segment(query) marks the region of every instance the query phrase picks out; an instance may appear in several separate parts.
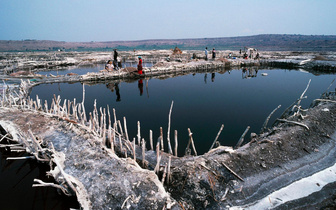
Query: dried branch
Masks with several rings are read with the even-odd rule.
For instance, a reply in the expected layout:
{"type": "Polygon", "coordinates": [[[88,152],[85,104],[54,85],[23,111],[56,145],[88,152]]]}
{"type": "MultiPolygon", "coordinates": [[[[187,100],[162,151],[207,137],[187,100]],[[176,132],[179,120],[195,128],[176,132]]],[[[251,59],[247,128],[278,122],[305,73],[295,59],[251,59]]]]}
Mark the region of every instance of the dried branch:
{"type": "Polygon", "coordinates": [[[178,133],[176,129],[175,132],[175,155],[177,158],[178,155],[178,151],[177,153],[178,149],[178,133]]]}
{"type": "MultiPolygon", "coordinates": [[[[220,163],[227,169],[234,175],[239,179],[244,182],[244,179],[242,178],[230,168],[224,163],[222,162],[220,163]]],[[[217,163],[219,163],[217,160],[213,160],[217,163]]]]}
{"type": "Polygon", "coordinates": [[[164,151],[164,147],[163,136],[163,130],[161,126],[160,129],[160,133],[161,147],[161,151],[164,151]]]}
{"type": "Polygon", "coordinates": [[[322,94],[321,95],[321,96],[325,95],[330,88],[333,84],[335,80],[334,78],[331,83],[324,93],[322,94]]]}
{"type": "Polygon", "coordinates": [[[150,132],[150,137],[149,135],[150,141],[150,147],[152,151],[153,149],[153,134],[151,129],[150,132]]]}
{"type": "Polygon", "coordinates": [[[298,125],[304,127],[308,130],[309,130],[309,127],[306,125],[305,124],[294,121],[287,120],[283,119],[277,119],[278,121],[290,123],[298,125]]]}
{"type": "Polygon", "coordinates": [[[47,183],[42,181],[38,179],[34,179],[34,182],[40,183],[38,184],[33,184],[32,187],[54,187],[59,189],[62,190],[63,193],[68,196],[72,196],[71,195],[66,188],[63,187],[63,186],[52,183],[47,183]]]}
{"type": "Polygon", "coordinates": [[[195,148],[194,143],[192,136],[192,134],[190,128],[188,128],[189,137],[189,141],[187,146],[185,154],[186,152],[186,154],[190,151],[189,147],[190,149],[190,143],[192,147],[194,152],[195,156],[197,156],[197,152],[195,148]]]}
{"type": "Polygon", "coordinates": [[[221,133],[224,127],[224,124],[222,124],[220,129],[214,141],[213,142],[213,143],[210,148],[209,151],[213,148],[219,137],[219,136],[221,133]]]}
{"type": "Polygon", "coordinates": [[[169,113],[168,122],[168,129],[167,134],[168,150],[169,154],[173,154],[173,153],[170,141],[170,128],[171,120],[171,116],[173,105],[173,101],[172,101],[169,113]]]}
{"type": "Polygon", "coordinates": [[[146,150],[145,142],[144,138],[142,138],[142,166],[145,167],[145,148],[146,150]]]}
{"type": "Polygon", "coordinates": [[[247,127],[244,132],[240,138],[238,142],[234,148],[236,149],[240,147],[244,140],[244,138],[246,134],[250,128],[250,126],[247,126],[247,127]]]}
{"type": "Polygon", "coordinates": [[[263,133],[266,128],[267,125],[269,120],[276,110],[277,111],[280,107],[281,109],[281,105],[280,105],[274,109],[268,116],[265,121],[261,129],[260,133],[263,133]]]}
{"type": "Polygon", "coordinates": [[[129,138],[127,128],[126,119],[127,118],[123,117],[124,123],[124,127],[126,139],[127,140],[129,141],[129,138]]]}

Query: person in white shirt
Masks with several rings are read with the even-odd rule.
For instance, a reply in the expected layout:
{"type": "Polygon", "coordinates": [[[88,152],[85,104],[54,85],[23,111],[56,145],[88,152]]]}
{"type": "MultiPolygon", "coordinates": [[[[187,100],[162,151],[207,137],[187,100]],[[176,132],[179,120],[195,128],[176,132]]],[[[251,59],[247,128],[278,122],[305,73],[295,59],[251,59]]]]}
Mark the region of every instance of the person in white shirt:
{"type": "Polygon", "coordinates": [[[109,71],[113,71],[114,67],[114,66],[111,60],[109,60],[105,66],[105,70],[109,71]]]}

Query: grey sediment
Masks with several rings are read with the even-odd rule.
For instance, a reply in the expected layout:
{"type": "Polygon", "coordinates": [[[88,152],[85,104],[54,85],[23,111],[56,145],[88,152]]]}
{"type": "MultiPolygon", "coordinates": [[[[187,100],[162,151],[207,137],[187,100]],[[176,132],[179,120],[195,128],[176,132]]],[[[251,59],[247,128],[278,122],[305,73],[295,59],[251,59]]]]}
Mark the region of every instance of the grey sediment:
{"type": "MultiPolygon", "coordinates": [[[[116,131],[113,151],[106,141],[109,137],[108,130],[104,130],[102,124],[95,125],[79,116],[68,115],[64,112],[68,105],[57,104],[55,97],[55,106],[46,110],[40,102],[25,98],[30,87],[43,83],[64,82],[90,82],[121,79],[143,78],[155,76],[168,76],[201,71],[222,70],[239,67],[289,67],[331,72],[335,70],[335,61],[317,61],[306,57],[302,59],[249,59],[227,59],[211,61],[197,60],[187,60],[166,62],[161,61],[144,70],[144,75],[138,75],[134,68],[125,68],[115,72],[102,72],[79,75],[34,78],[37,81],[22,81],[20,94],[8,93],[7,97],[1,96],[0,125],[19,142],[31,138],[29,130],[48,147],[39,152],[30,140],[25,143],[32,153],[50,153],[50,161],[64,161],[62,165],[65,173],[69,175],[76,192],[71,192],[78,197],[79,202],[84,209],[97,209],[103,207],[141,209],[225,209],[235,206],[241,206],[245,208],[271,193],[305,177],[327,168],[335,164],[336,151],[335,147],[336,141],[336,95],[334,91],[322,95],[322,101],[316,100],[307,111],[289,112],[285,119],[305,124],[308,128],[286,122],[279,122],[267,131],[256,136],[248,143],[237,149],[221,145],[202,155],[177,157],[162,151],[145,150],[145,165],[142,164],[142,146],[135,144],[136,161],[131,148],[133,144],[132,140],[128,141],[116,131]],[[171,158],[170,175],[164,170],[171,158]],[[158,163],[158,154],[160,158],[157,174],[154,170],[158,163]],[[233,172],[240,176],[240,180],[233,172]]],[[[53,175],[58,183],[63,183],[64,187],[69,188],[69,184],[64,183],[64,175],[54,172],[53,175]]],[[[331,188],[328,196],[324,199],[330,199],[336,192],[331,188]]],[[[307,200],[297,203],[295,207],[307,205],[307,200]]]]}

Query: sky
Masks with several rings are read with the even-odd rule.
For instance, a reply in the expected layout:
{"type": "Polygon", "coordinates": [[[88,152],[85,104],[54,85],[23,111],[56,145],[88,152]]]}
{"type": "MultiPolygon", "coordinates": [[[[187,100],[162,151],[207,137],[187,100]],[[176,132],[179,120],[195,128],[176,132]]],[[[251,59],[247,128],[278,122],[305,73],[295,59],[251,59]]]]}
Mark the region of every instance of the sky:
{"type": "Polygon", "coordinates": [[[336,0],[228,0],[117,0],[0,0],[0,40],[21,40],[25,39],[48,40],[75,42],[106,41],[124,41],[139,40],[162,39],[205,38],[246,36],[262,34],[291,34],[314,35],[336,35],[336,0]]]}

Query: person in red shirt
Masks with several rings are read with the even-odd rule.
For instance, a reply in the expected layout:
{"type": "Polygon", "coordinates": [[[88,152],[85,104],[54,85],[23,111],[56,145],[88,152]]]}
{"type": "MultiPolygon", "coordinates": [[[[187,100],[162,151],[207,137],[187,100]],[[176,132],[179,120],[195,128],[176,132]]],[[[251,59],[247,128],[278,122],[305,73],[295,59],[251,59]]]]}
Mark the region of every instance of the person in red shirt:
{"type": "Polygon", "coordinates": [[[137,68],[138,66],[138,74],[141,74],[139,75],[143,74],[142,69],[142,61],[143,63],[141,56],[138,57],[139,60],[137,68]]]}

